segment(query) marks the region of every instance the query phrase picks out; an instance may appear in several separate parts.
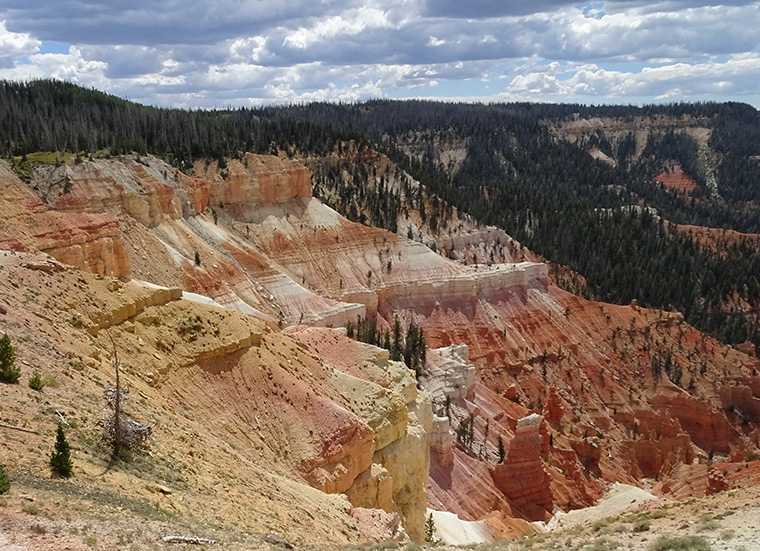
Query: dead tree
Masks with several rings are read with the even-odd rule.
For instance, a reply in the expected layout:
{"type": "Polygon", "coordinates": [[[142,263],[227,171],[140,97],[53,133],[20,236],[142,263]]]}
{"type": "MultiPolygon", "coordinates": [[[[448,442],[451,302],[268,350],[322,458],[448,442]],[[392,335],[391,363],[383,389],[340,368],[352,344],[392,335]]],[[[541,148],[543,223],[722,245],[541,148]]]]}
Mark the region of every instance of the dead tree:
{"type": "Polygon", "coordinates": [[[122,409],[123,403],[129,399],[129,389],[120,387],[120,366],[115,343],[109,331],[108,333],[113,349],[113,363],[115,371],[115,387],[105,388],[104,393],[108,405],[112,412],[111,415],[101,420],[104,431],[104,439],[113,446],[113,456],[118,457],[120,449],[126,449],[132,451],[142,448],[152,434],[152,426],[147,424],[139,423],[124,415],[122,409]]]}

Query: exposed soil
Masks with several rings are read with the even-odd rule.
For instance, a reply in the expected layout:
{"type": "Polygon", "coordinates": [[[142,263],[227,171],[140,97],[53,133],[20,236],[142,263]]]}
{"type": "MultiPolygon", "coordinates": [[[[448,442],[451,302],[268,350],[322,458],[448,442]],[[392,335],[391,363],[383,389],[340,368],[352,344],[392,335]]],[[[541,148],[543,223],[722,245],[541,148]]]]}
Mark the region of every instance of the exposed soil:
{"type": "Polygon", "coordinates": [[[680,166],[676,165],[669,170],[661,173],[654,179],[658,182],[665,186],[666,188],[685,195],[690,196],[698,187],[695,181],[683,172],[680,166]]]}

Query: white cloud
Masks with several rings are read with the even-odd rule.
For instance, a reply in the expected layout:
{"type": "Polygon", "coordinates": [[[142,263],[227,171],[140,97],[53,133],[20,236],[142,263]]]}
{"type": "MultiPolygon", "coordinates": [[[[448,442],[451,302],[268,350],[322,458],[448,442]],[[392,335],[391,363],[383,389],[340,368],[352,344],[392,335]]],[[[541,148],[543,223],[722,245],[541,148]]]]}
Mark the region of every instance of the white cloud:
{"type": "Polygon", "coordinates": [[[0,67],[9,67],[13,66],[14,61],[20,58],[36,53],[39,49],[41,45],[41,41],[34,39],[27,33],[22,33],[12,32],[7,29],[4,21],[0,21],[0,67]]]}
{"type": "Polygon", "coordinates": [[[696,100],[730,93],[732,97],[757,94],[756,83],[760,81],[760,54],[746,54],[733,57],[724,63],[712,61],[694,64],[677,63],[660,67],[645,68],[638,72],[613,71],[602,69],[589,70],[585,69],[578,70],[569,78],[563,79],[556,75],[540,73],[516,76],[507,88],[508,93],[525,97],[533,97],[547,94],[561,101],[571,101],[578,96],[623,99],[630,97],[650,97],[654,99],[689,99],[696,100]]]}
{"type": "Polygon", "coordinates": [[[271,55],[267,48],[267,39],[262,36],[253,36],[255,37],[235,38],[229,46],[230,60],[235,61],[253,62],[256,63],[260,62],[271,55]]]}
{"type": "Polygon", "coordinates": [[[285,37],[283,45],[291,48],[304,49],[318,42],[336,38],[342,36],[354,36],[368,29],[374,29],[388,27],[389,23],[384,12],[375,8],[366,8],[362,9],[350,10],[342,14],[321,19],[309,28],[305,27],[300,27],[294,32],[285,37]]]}
{"type": "Polygon", "coordinates": [[[33,78],[52,78],[69,81],[92,87],[107,88],[109,83],[104,74],[107,68],[107,64],[101,61],[89,60],[83,57],[79,49],[72,46],[67,54],[35,54],[28,56],[28,63],[22,64],[17,64],[13,67],[0,70],[0,78],[10,80],[21,80],[33,78]]]}

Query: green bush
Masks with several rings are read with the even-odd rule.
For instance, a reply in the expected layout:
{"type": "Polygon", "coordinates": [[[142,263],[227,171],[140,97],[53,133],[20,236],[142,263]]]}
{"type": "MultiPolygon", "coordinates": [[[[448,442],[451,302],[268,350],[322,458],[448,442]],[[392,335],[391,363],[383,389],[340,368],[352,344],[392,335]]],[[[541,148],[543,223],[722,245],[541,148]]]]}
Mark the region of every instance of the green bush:
{"type": "Polygon", "coordinates": [[[10,344],[10,339],[7,334],[4,334],[2,338],[0,338],[0,381],[11,384],[17,384],[20,377],[20,368],[15,367],[16,352],[16,348],[10,344]]]}
{"type": "Polygon", "coordinates": [[[705,538],[694,536],[676,537],[678,536],[662,536],[655,541],[650,547],[650,551],[711,551],[712,548],[709,543],[705,538]]]}
{"type": "Polygon", "coordinates": [[[45,385],[39,372],[35,370],[33,373],[32,377],[30,377],[28,382],[28,386],[34,390],[41,391],[45,385]]]}
{"type": "Polygon", "coordinates": [[[6,474],[2,466],[0,464],[0,494],[7,493],[10,488],[10,483],[6,474]]]}
{"type": "Polygon", "coordinates": [[[70,456],[70,448],[65,436],[62,425],[59,421],[57,431],[57,437],[54,452],[51,453],[50,466],[55,473],[64,478],[69,478],[72,474],[73,465],[70,456]]]}

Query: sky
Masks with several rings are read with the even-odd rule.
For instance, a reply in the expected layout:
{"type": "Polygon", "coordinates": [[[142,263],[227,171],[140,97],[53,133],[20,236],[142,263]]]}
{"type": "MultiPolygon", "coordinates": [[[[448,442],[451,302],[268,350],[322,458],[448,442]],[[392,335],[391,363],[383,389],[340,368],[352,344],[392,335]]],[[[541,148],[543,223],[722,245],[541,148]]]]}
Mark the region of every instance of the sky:
{"type": "Polygon", "coordinates": [[[519,101],[636,104],[683,101],[742,101],[760,108],[760,1],[724,0],[604,1],[581,3],[558,0],[272,0],[140,0],[119,1],[59,0],[3,0],[0,10],[0,79],[17,80],[55,77],[150,105],[187,108],[216,108],[325,101],[353,102],[374,98],[416,98],[486,102],[519,101]]]}

